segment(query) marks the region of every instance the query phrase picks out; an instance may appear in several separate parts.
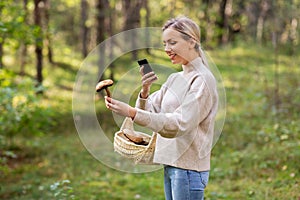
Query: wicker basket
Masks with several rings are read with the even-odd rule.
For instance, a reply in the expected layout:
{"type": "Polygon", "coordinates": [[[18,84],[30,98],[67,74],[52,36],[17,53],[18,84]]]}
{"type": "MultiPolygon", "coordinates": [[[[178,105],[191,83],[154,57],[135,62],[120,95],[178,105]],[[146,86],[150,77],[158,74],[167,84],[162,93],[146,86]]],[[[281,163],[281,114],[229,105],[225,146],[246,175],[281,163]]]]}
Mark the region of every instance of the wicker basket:
{"type": "Polygon", "coordinates": [[[114,150],[122,156],[133,160],[135,164],[154,164],[153,161],[153,157],[155,149],[155,145],[157,136],[157,133],[153,133],[151,137],[150,135],[144,133],[135,131],[135,133],[140,135],[140,136],[144,138],[145,141],[150,142],[146,145],[142,145],[136,144],[128,139],[124,134],[122,130],[127,129],[134,131],[133,122],[131,118],[125,118],[122,125],[120,129],[120,131],[116,132],[114,138],[114,150]]]}

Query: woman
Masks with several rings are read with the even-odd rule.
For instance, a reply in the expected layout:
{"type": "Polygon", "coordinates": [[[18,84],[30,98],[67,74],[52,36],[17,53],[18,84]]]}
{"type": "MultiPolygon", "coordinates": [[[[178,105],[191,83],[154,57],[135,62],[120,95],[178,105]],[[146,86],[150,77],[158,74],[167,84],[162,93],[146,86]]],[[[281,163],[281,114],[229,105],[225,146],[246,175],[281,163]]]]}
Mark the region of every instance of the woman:
{"type": "Polygon", "coordinates": [[[200,31],[198,25],[190,19],[186,17],[179,17],[167,21],[163,28],[162,36],[166,54],[168,55],[172,63],[182,65],[182,71],[170,75],[169,77],[159,90],[150,95],[149,93],[151,85],[157,78],[154,72],[143,74],[141,68],[142,80],[142,88],[134,108],[124,103],[108,97],[105,98],[107,108],[120,115],[132,118],[135,123],[148,128],[158,133],[154,158],[154,163],[164,164],[164,178],[165,196],[167,200],[186,200],[184,199],[196,200],[204,198],[204,190],[208,182],[210,166],[210,152],[212,147],[214,123],[218,105],[218,97],[215,78],[210,71],[204,54],[200,46],[200,31]]]}

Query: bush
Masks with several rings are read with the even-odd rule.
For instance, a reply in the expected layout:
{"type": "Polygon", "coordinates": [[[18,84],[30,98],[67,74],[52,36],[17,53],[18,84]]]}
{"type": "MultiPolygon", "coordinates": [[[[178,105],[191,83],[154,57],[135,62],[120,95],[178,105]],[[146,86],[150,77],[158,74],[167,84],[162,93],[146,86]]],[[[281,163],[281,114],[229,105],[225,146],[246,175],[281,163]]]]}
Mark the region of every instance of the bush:
{"type": "Polygon", "coordinates": [[[41,135],[51,127],[55,124],[54,117],[54,110],[48,105],[43,105],[42,97],[36,95],[36,91],[40,91],[41,88],[36,88],[33,80],[29,78],[24,78],[19,77],[13,73],[5,70],[0,70],[0,130],[2,137],[6,139],[6,143],[8,141],[13,142],[14,136],[19,135],[41,135]]]}

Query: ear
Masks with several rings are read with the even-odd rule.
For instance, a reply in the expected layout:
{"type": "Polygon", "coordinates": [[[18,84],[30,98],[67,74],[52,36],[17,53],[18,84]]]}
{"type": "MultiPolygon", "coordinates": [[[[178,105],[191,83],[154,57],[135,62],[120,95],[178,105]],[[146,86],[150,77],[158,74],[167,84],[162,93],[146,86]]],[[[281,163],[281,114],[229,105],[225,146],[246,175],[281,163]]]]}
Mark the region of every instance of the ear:
{"type": "Polygon", "coordinates": [[[189,43],[189,49],[194,49],[196,45],[196,42],[192,39],[190,39],[188,45],[189,43]]]}

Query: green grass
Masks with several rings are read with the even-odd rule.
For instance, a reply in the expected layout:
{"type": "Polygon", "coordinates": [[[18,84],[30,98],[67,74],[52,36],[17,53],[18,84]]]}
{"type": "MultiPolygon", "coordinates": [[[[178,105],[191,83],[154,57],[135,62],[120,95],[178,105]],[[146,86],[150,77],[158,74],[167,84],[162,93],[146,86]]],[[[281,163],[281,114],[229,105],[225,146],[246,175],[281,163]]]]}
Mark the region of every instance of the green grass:
{"type": "MultiPolygon", "coordinates": [[[[279,96],[276,92],[274,71],[275,67],[274,53],[271,49],[249,45],[242,45],[235,47],[226,47],[209,52],[219,69],[223,77],[227,98],[227,114],[223,132],[212,153],[211,175],[206,192],[206,199],[214,200],[225,199],[229,200],[236,199],[268,199],[273,200],[285,199],[298,200],[300,196],[299,189],[300,185],[300,115],[300,79],[299,58],[288,56],[283,53],[279,54],[279,96]]],[[[45,85],[47,89],[43,104],[53,106],[57,111],[57,126],[42,136],[17,136],[14,147],[10,147],[9,152],[3,159],[0,168],[0,199],[65,199],[73,199],[133,199],[149,199],[157,200],[164,199],[163,190],[163,170],[142,174],[123,173],[107,167],[90,155],[79,139],[74,124],[72,114],[72,90],[76,74],[81,62],[78,55],[65,55],[60,51],[56,56],[60,62],[53,66],[47,64],[45,70],[45,85]]],[[[112,132],[116,129],[110,126],[114,123],[111,114],[104,108],[101,97],[96,104],[99,111],[99,122],[105,130],[112,132]]],[[[120,76],[122,71],[126,71],[134,62],[128,61],[128,54],[118,60],[116,77],[120,76]]],[[[151,62],[168,64],[167,59],[161,58],[161,52],[155,52],[156,57],[151,62]]],[[[29,74],[34,75],[34,71],[27,70],[29,74]]]]}

